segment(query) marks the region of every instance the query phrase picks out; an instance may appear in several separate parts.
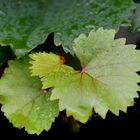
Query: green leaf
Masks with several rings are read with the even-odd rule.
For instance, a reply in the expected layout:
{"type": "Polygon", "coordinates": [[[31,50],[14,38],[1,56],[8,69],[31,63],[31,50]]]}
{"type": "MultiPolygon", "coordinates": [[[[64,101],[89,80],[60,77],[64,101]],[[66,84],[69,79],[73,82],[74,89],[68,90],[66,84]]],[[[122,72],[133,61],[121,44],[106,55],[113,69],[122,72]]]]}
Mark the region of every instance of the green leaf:
{"type": "Polygon", "coordinates": [[[63,65],[63,60],[62,62],[61,57],[52,53],[46,54],[48,53],[43,52],[45,53],[41,53],[31,54],[30,57],[34,60],[36,60],[30,63],[32,64],[31,69],[33,70],[32,72],[32,76],[39,75],[41,77],[48,75],[52,76],[52,78],[55,74],[57,76],[59,72],[61,72],[60,75],[62,75],[68,72],[69,71],[73,72],[72,71],[74,70],[70,67],[65,65],[63,65]]]}
{"type": "Polygon", "coordinates": [[[5,73],[1,79],[0,82],[0,95],[1,103],[3,104],[2,109],[5,115],[9,120],[16,127],[21,128],[25,127],[26,131],[31,134],[35,133],[39,134],[44,130],[48,131],[54,121],[55,117],[57,117],[59,112],[58,107],[58,100],[50,101],[50,97],[51,93],[49,91],[43,92],[43,90],[41,90],[41,86],[42,86],[38,78],[36,77],[30,77],[29,67],[28,60],[27,58],[23,60],[19,60],[11,61],[9,63],[9,68],[6,69],[5,73]]]}
{"type": "Polygon", "coordinates": [[[50,33],[54,32],[54,40],[56,45],[62,44],[67,52],[68,51],[75,37],[77,37],[82,33],[87,33],[93,28],[103,27],[108,28],[113,28],[118,29],[120,25],[130,26],[131,21],[129,17],[132,15],[132,10],[134,7],[132,0],[127,0],[122,2],[121,0],[105,0],[107,1],[101,0],[96,1],[94,0],[59,0],[59,2],[56,0],[1,0],[0,5],[0,45],[10,45],[14,51],[17,56],[21,56],[34,48],[45,41],[47,37],[50,33]]]}
{"type": "Polygon", "coordinates": [[[135,3],[136,9],[133,19],[133,30],[139,32],[140,32],[140,3],[135,3]]]}
{"type": "MultiPolygon", "coordinates": [[[[119,110],[126,112],[127,110],[127,106],[130,106],[134,104],[134,98],[138,96],[137,91],[140,90],[139,85],[138,87],[137,82],[140,82],[140,78],[137,74],[136,71],[140,70],[140,51],[135,50],[135,45],[125,45],[125,39],[118,39],[114,40],[115,30],[105,30],[101,28],[96,31],[92,30],[88,36],[82,34],[74,40],[73,48],[76,55],[79,59],[81,63],[82,69],[77,71],[71,68],[71,70],[65,72],[65,74],[59,76],[54,72],[56,68],[54,62],[49,73],[43,73],[48,70],[50,65],[47,61],[43,61],[40,58],[41,53],[31,55],[31,58],[33,58],[31,70],[32,69],[32,74],[42,77],[41,79],[43,83],[43,88],[53,87],[51,99],[59,99],[59,106],[60,110],[66,110],[68,116],[73,115],[75,119],[76,119],[84,123],[88,120],[92,112],[93,106],[95,111],[101,116],[102,116],[104,119],[108,110],[112,111],[114,114],[119,115],[119,110]],[[40,64],[44,64],[44,66],[38,65],[40,64]],[[36,66],[40,66],[39,70],[36,66]]],[[[47,60],[49,54],[44,54],[43,52],[42,57],[47,60]]],[[[57,73],[61,73],[64,70],[60,69],[57,73]]],[[[57,60],[56,65],[61,60],[57,60]]],[[[53,55],[51,59],[55,59],[53,55]]]]}
{"type": "Polygon", "coordinates": [[[6,61],[13,56],[15,55],[13,53],[9,46],[1,47],[0,45],[0,66],[6,61]]]}

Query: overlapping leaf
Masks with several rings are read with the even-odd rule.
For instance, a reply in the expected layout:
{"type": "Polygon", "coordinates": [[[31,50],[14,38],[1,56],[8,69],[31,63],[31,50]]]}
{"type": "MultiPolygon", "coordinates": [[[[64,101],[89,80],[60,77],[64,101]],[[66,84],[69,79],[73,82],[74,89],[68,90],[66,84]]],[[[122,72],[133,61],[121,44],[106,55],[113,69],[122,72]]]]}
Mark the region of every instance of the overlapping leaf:
{"type": "Polygon", "coordinates": [[[45,41],[49,33],[55,32],[54,38],[56,45],[62,44],[65,48],[70,47],[75,37],[82,33],[87,33],[94,27],[99,28],[97,27],[114,28],[119,28],[120,25],[126,25],[126,26],[130,25],[131,21],[130,17],[132,13],[133,5],[133,0],[120,1],[122,0],[97,0],[99,1],[93,0],[70,0],[72,1],[66,0],[25,0],[1,0],[0,3],[0,45],[10,45],[14,51],[17,56],[21,56],[34,48],[45,41]]]}
{"type": "Polygon", "coordinates": [[[34,77],[30,77],[28,59],[24,59],[26,60],[21,60],[11,61],[9,64],[9,68],[6,69],[5,73],[1,79],[0,82],[0,100],[3,105],[2,110],[7,118],[8,118],[10,122],[12,122],[15,127],[21,128],[25,127],[26,131],[31,134],[35,133],[39,134],[40,133],[44,130],[49,130],[54,120],[58,115],[59,110],[58,109],[58,100],[50,101],[50,98],[51,92],[45,93],[41,90],[41,84],[38,78],[34,77]]]}
{"type": "Polygon", "coordinates": [[[32,65],[32,74],[40,76],[43,83],[43,88],[48,88],[53,87],[51,99],[59,99],[59,106],[60,110],[66,109],[67,115],[72,115],[78,120],[84,123],[87,121],[92,112],[94,106],[95,111],[104,118],[108,110],[112,111],[114,114],[118,115],[120,110],[126,112],[128,106],[133,105],[134,101],[134,97],[138,97],[137,92],[140,88],[136,83],[140,81],[140,77],[137,75],[136,71],[140,70],[140,51],[135,50],[135,45],[125,45],[125,39],[120,39],[114,40],[115,30],[105,30],[101,28],[96,31],[92,30],[88,36],[81,34],[78,38],[74,40],[73,48],[76,55],[79,59],[81,63],[82,69],[77,71],[59,62],[61,59],[57,56],[53,57],[49,56],[52,54],[38,53],[40,54],[32,54],[31,57],[34,61],[31,61],[32,65]],[[55,71],[59,63],[60,70],[55,71]],[[69,68],[66,72],[64,67],[69,68]]]}
{"type": "Polygon", "coordinates": [[[140,32],[140,1],[136,3],[135,4],[136,8],[135,13],[133,19],[134,17],[133,21],[134,19],[133,24],[133,30],[139,32],[140,32]]]}

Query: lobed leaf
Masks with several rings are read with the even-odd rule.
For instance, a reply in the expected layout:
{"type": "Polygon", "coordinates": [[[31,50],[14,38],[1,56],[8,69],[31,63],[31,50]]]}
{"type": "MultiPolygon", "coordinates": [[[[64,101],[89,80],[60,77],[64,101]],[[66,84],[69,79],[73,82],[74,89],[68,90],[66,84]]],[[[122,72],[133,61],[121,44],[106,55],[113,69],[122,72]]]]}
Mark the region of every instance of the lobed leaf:
{"type": "MultiPolygon", "coordinates": [[[[43,88],[48,88],[53,87],[52,91],[51,100],[59,99],[59,110],[64,110],[65,108],[68,116],[73,115],[75,119],[76,119],[84,123],[88,120],[92,113],[93,106],[95,111],[101,116],[102,116],[104,119],[108,110],[112,111],[114,114],[119,115],[119,110],[126,112],[127,110],[127,106],[132,106],[134,103],[134,98],[138,96],[137,91],[139,91],[140,89],[137,83],[140,82],[140,78],[136,72],[140,70],[140,51],[136,50],[134,45],[125,45],[125,39],[118,39],[114,40],[115,30],[104,30],[103,28],[99,28],[97,31],[93,30],[88,35],[82,34],[74,40],[74,43],[72,47],[76,55],[79,59],[81,63],[82,69],[78,71],[73,69],[65,71],[65,69],[58,69],[56,74],[55,72],[56,66],[60,60],[58,59],[54,64],[53,62],[53,67],[49,68],[50,65],[47,60],[49,55],[44,53],[41,56],[41,53],[37,54],[32,54],[30,58],[33,58],[32,65],[31,67],[33,75],[40,76],[43,84],[43,88]],[[40,65],[44,63],[45,67],[40,65]],[[62,72],[64,73],[62,75],[58,74],[62,72]],[[49,69],[49,73],[44,72],[46,71],[48,72],[49,69]],[[37,68],[39,64],[39,69],[37,68]]],[[[59,56],[52,56],[51,60],[59,56]]],[[[60,64],[64,67],[69,67],[64,64],[60,64]]]]}
{"type": "Polygon", "coordinates": [[[50,128],[55,119],[58,115],[59,111],[58,106],[58,101],[56,100],[50,101],[50,97],[51,93],[49,91],[43,92],[43,90],[41,90],[41,86],[42,86],[38,78],[36,77],[30,77],[29,66],[30,66],[28,63],[29,59],[28,58],[24,58],[24,60],[20,60],[10,61],[9,64],[9,68],[6,69],[5,73],[1,79],[0,82],[0,101],[2,104],[2,110],[11,123],[16,127],[21,128],[25,127],[25,129],[28,133],[32,134],[36,133],[39,134],[44,130],[48,131],[50,128]]]}

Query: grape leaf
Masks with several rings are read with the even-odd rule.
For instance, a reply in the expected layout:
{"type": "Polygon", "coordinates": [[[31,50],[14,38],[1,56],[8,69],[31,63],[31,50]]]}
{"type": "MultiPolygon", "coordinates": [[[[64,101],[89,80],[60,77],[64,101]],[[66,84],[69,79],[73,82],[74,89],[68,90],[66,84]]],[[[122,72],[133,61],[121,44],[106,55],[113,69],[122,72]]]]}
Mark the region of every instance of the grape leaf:
{"type": "MultiPolygon", "coordinates": [[[[40,76],[43,83],[43,88],[48,88],[53,87],[51,99],[59,99],[59,106],[60,110],[66,110],[68,116],[73,115],[75,119],[76,119],[84,123],[87,121],[92,113],[93,106],[95,111],[104,118],[108,110],[112,111],[114,114],[118,115],[120,110],[126,112],[128,106],[134,105],[133,97],[139,97],[136,91],[140,90],[139,86],[136,83],[140,81],[140,77],[137,75],[136,71],[140,70],[140,51],[135,50],[135,45],[125,45],[125,39],[118,39],[114,40],[115,30],[105,30],[102,28],[100,28],[96,31],[92,30],[88,36],[82,34],[74,40],[73,48],[76,55],[79,59],[81,63],[82,69],[78,71],[71,68],[62,75],[60,74],[54,73],[55,65],[50,61],[53,61],[54,57],[51,58],[52,60],[47,61],[49,54],[43,54],[44,59],[40,59],[41,54],[32,54],[31,57],[33,60],[31,61],[32,65],[31,67],[33,75],[40,76]],[[49,72],[45,74],[45,70],[49,72]],[[38,66],[40,67],[38,70],[38,66]]],[[[65,72],[61,68],[57,73],[65,72]]],[[[61,59],[59,59],[54,63],[59,63],[61,59]]],[[[60,65],[65,65],[64,63],[60,65]]]]}
{"type": "Polygon", "coordinates": [[[94,0],[59,0],[59,2],[56,0],[1,0],[0,5],[0,45],[11,45],[12,48],[17,56],[21,56],[34,48],[38,45],[43,43],[46,39],[49,33],[54,32],[54,40],[56,45],[62,44],[66,51],[71,51],[70,47],[75,37],[82,33],[87,33],[93,28],[103,27],[108,28],[113,28],[118,29],[120,25],[130,26],[131,22],[130,16],[132,15],[132,9],[135,7],[132,0],[123,1],[119,0],[105,0],[107,1],[101,0],[96,1],[94,0]]]}
{"type": "Polygon", "coordinates": [[[33,69],[32,76],[39,75],[41,77],[48,75],[52,76],[50,77],[61,75],[61,76],[69,71],[70,73],[74,70],[70,67],[65,65],[64,66],[60,56],[56,55],[52,53],[46,54],[48,53],[43,52],[45,53],[39,53],[30,55],[30,56],[33,60],[37,60],[35,61],[30,63],[32,64],[31,69],[33,69]],[[45,61],[46,63],[44,63],[45,61]],[[47,65],[45,64],[47,63],[47,65]]]}
{"type": "Polygon", "coordinates": [[[58,109],[58,100],[50,101],[50,97],[51,93],[50,92],[46,93],[41,90],[41,84],[38,78],[36,77],[30,77],[29,66],[28,61],[29,59],[25,58],[27,59],[21,60],[10,61],[9,66],[6,70],[4,75],[3,76],[0,81],[0,100],[3,105],[2,110],[7,118],[8,118],[10,122],[12,122],[15,127],[21,128],[25,127],[26,131],[31,134],[35,133],[39,134],[44,130],[49,130],[54,120],[58,115],[59,110],[58,109]]]}

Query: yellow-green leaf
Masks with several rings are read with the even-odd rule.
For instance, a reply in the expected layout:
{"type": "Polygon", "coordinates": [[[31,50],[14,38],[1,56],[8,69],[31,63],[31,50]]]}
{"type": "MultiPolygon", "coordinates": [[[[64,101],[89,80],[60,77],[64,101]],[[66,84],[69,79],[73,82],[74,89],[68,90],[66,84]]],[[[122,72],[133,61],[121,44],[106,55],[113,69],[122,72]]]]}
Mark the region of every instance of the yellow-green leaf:
{"type": "Polygon", "coordinates": [[[25,60],[20,60],[10,61],[9,64],[9,68],[6,69],[4,74],[2,78],[0,80],[0,100],[2,104],[2,110],[4,114],[14,126],[18,128],[22,128],[25,127],[25,129],[29,134],[33,134],[35,133],[39,134],[44,130],[48,131],[50,128],[55,119],[58,115],[59,111],[58,106],[58,102],[57,100],[51,101],[50,100],[51,93],[46,91],[43,92],[41,83],[37,77],[30,77],[29,66],[30,66],[28,62],[29,59],[25,58],[23,59],[25,60]]]}
{"type": "MultiPolygon", "coordinates": [[[[42,76],[41,80],[43,84],[43,88],[48,88],[53,87],[52,92],[51,99],[59,99],[59,106],[60,110],[66,110],[68,116],[73,115],[75,119],[76,119],[84,123],[87,121],[92,113],[93,108],[99,115],[105,118],[107,111],[109,110],[115,114],[119,116],[119,110],[126,112],[128,106],[132,106],[134,103],[134,98],[138,96],[137,91],[139,91],[140,89],[137,83],[140,82],[140,78],[136,72],[140,70],[140,51],[136,50],[134,45],[125,45],[125,39],[118,39],[114,40],[115,30],[105,30],[101,28],[96,31],[92,30],[88,36],[82,34],[77,38],[75,39],[72,47],[76,55],[80,61],[82,69],[78,71],[74,70],[69,71],[64,71],[63,75],[59,76],[55,79],[53,78],[54,70],[50,71],[49,74],[43,72],[50,70],[46,68],[48,65],[47,61],[42,61],[38,56],[39,54],[33,54],[37,56],[37,57],[34,56],[34,61],[31,61],[32,65],[32,73],[36,72],[36,76],[42,76]],[[34,65],[38,66],[39,64],[43,64],[47,66],[43,68],[41,65],[39,69],[34,65]],[[43,76],[42,71],[44,74],[43,76]]],[[[64,70],[63,68],[58,71],[58,75],[64,70]]],[[[54,67],[52,69],[56,69],[55,65],[53,63],[54,67]]],[[[64,67],[68,67],[64,63],[64,67]]],[[[54,57],[52,55],[52,60],[54,57]]]]}

